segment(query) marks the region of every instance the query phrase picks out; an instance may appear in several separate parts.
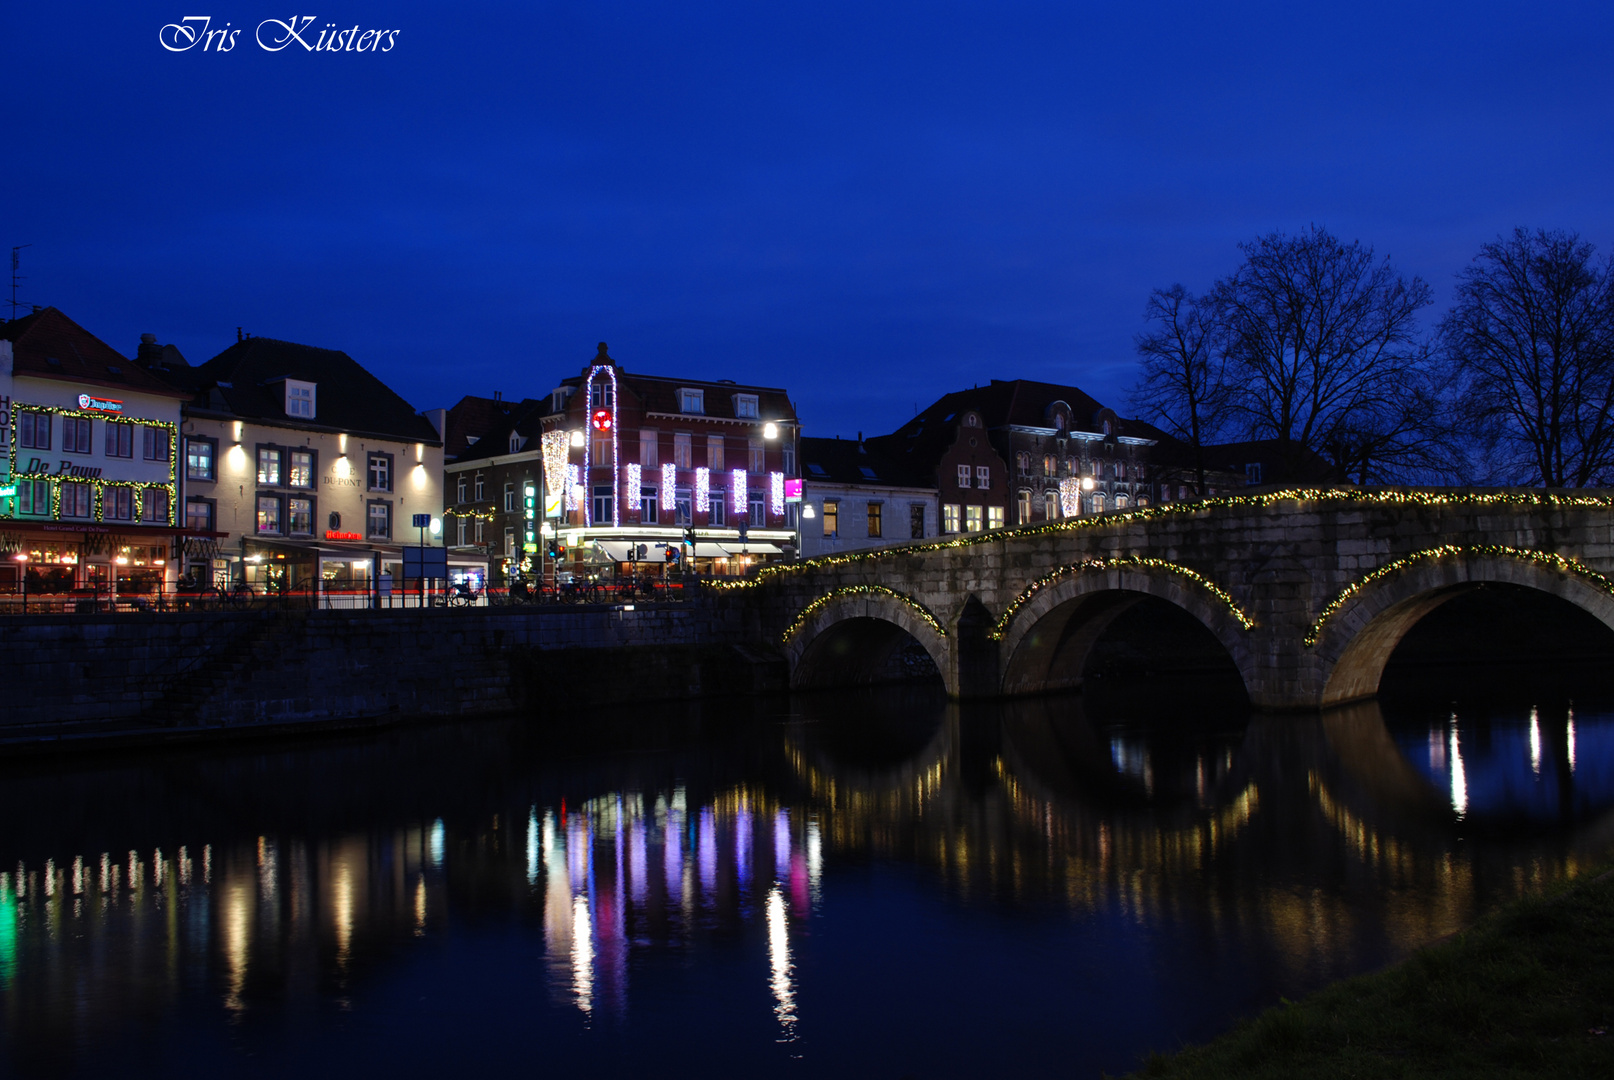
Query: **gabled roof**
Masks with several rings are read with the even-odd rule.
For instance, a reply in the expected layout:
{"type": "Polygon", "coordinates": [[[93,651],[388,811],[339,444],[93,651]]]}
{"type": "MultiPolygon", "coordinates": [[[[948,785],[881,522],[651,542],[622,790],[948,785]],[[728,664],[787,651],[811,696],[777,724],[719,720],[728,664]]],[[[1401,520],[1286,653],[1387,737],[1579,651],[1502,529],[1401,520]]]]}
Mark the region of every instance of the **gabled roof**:
{"type": "Polygon", "coordinates": [[[872,446],[866,441],[804,437],[799,440],[802,478],[809,483],[878,485],[930,488],[935,486],[932,472],[917,472],[906,462],[883,452],[878,445],[872,446]]]}
{"type": "Polygon", "coordinates": [[[48,307],[33,314],[0,324],[0,338],[13,342],[14,374],[21,376],[32,376],[177,398],[189,396],[123,356],[54,307],[48,307]]]}
{"type": "Polygon", "coordinates": [[[197,395],[193,408],[242,418],[438,445],[442,442],[433,425],[383,382],[343,352],[256,336],[239,341],[199,367],[169,371],[169,378],[197,395]],[[315,416],[312,421],[286,416],[283,383],[288,378],[316,384],[315,416]]]}
{"type": "MultiPolygon", "coordinates": [[[[722,380],[709,380],[630,373],[608,354],[605,343],[601,343],[594,363],[609,363],[615,366],[618,384],[636,397],[646,412],[699,416],[710,418],[793,422],[798,418],[786,392],[783,388],[744,385],[722,380]],[[702,389],[704,412],[697,414],[682,414],[679,393],[681,388],[702,389]],[[734,396],[739,394],[754,395],[758,398],[758,417],[737,417],[734,396]]],[[[585,380],[584,374],[562,380],[561,386],[581,387],[585,380]]]]}
{"type": "Polygon", "coordinates": [[[450,410],[448,426],[452,433],[455,429],[454,412],[471,402],[465,414],[467,419],[457,436],[465,444],[453,458],[457,463],[509,455],[510,434],[514,432],[523,438],[522,451],[536,451],[541,433],[541,420],[549,411],[549,399],[524,399],[518,402],[465,398],[450,410]],[[476,421],[481,421],[480,430],[473,430],[476,421]]]}

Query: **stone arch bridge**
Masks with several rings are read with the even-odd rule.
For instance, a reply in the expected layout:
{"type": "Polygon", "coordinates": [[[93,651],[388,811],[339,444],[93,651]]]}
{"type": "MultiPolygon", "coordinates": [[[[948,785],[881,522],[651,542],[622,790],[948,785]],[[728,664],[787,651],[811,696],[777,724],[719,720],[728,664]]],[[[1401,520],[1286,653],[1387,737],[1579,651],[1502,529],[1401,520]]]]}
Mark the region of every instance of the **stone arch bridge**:
{"type": "Polygon", "coordinates": [[[1614,628],[1614,498],[1601,493],[1452,489],[1314,489],[1230,497],[1021,527],[772,567],[739,590],[755,626],[783,648],[794,687],[867,682],[911,635],[934,659],[950,694],[959,698],[1036,694],[1078,685],[1088,651],[1119,614],[1148,597],[1169,602],[1197,619],[1225,648],[1257,708],[1318,708],[1373,696],[1394,646],[1418,620],[1460,592],[1496,581],[1556,595],[1614,628]]]}

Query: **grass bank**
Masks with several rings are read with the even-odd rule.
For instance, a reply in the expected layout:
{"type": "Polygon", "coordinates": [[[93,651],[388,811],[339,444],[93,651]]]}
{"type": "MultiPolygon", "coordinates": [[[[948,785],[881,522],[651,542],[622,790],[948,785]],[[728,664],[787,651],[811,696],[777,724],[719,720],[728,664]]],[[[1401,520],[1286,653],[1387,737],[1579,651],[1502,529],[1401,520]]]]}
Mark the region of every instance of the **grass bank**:
{"type": "Polygon", "coordinates": [[[1197,1078],[1545,1078],[1614,1076],[1614,870],[1560,885],[1545,895],[1521,900],[1446,941],[1422,950],[1392,969],[1339,982],[1299,1002],[1276,1006],[1207,1045],[1151,1058],[1134,1077],[1197,1078]]]}

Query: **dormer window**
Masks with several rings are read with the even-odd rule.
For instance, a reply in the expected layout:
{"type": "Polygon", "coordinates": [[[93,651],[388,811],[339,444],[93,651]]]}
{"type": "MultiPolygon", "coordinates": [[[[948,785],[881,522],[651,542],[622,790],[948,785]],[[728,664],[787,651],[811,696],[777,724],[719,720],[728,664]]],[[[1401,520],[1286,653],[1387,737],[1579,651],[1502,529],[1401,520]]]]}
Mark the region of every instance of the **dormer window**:
{"type": "Polygon", "coordinates": [[[757,395],[743,394],[736,394],[734,398],[735,415],[739,418],[749,418],[753,419],[759,417],[759,403],[757,395]]]}
{"type": "Polygon", "coordinates": [[[692,414],[704,414],[704,389],[682,388],[679,392],[679,409],[681,413],[692,414]]]}
{"type": "Polygon", "coordinates": [[[316,412],[315,383],[286,379],[285,384],[285,411],[287,416],[305,419],[314,419],[316,412]]]}
{"type": "Polygon", "coordinates": [[[509,453],[515,454],[521,450],[524,441],[520,435],[515,432],[511,432],[509,438],[509,453]]]}

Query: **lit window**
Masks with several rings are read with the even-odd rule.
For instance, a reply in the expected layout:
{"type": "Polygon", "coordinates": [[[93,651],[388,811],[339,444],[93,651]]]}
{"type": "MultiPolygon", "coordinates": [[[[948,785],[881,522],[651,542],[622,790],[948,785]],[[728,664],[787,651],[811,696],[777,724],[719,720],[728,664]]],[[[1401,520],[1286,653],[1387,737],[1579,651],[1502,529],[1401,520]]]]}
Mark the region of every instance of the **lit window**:
{"type": "Polygon", "coordinates": [[[1022,489],[1018,496],[1018,519],[1017,524],[1030,524],[1032,512],[1031,491],[1022,489]]]}
{"type": "Polygon", "coordinates": [[[762,443],[756,440],[750,440],[748,444],[749,458],[749,471],[754,474],[760,474],[766,471],[765,458],[765,449],[762,443]]]}
{"type": "Polygon", "coordinates": [[[1004,509],[1000,506],[991,506],[987,508],[987,525],[988,529],[998,529],[1003,528],[1005,523],[1004,516],[1004,509]]]}
{"type": "Polygon", "coordinates": [[[102,491],[102,515],[104,520],[130,521],[134,519],[134,492],[128,487],[108,487],[102,491]]]}
{"type": "Polygon", "coordinates": [[[720,435],[710,435],[707,440],[707,468],[713,472],[721,471],[724,467],[724,437],[720,435]]]}
{"type": "Polygon", "coordinates": [[[141,517],[143,521],[154,523],[167,523],[169,516],[169,493],[166,488],[148,487],[141,494],[141,517]]]}
{"type": "Polygon", "coordinates": [[[882,538],[882,504],[878,502],[868,502],[867,507],[867,537],[872,538],[882,538]]]}
{"type": "Polygon", "coordinates": [[[285,411],[288,416],[307,419],[312,419],[315,415],[315,384],[288,379],[285,384],[285,411]]]}
{"type": "Polygon", "coordinates": [[[213,504],[205,500],[188,500],[185,507],[186,514],[185,523],[187,529],[195,531],[213,531],[213,504]]]}
{"type": "Polygon", "coordinates": [[[1057,519],[1060,515],[1060,506],[1058,494],[1052,491],[1046,491],[1044,495],[1044,516],[1049,520],[1057,519]]]}
{"type": "MultiPolygon", "coordinates": [[[[681,469],[688,469],[693,467],[692,435],[688,433],[674,433],[674,466],[681,469]]],[[[645,464],[655,464],[653,460],[645,464]]]]}
{"type": "MultiPolygon", "coordinates": [[[[639,463],[643,469],[653,469],[659,467],[659,432],[647,429],[640,432],[640,448],[639,463]]],[[[675,434],[675,456],[676,452],[677,437],[675,434]]]]}
{"type": "Polygon", "coordinates": [[[281,482],[281,467],[282,463],[281,452],[278,448],[268,447],[258,447],[258,459],[257,484],[269,486],[279,486],[281,482]]]}
{"type": "Polygon", "coordinates": [[[838,536],[838,500],[825,500],[823,504],[822,520],[823,524],[823,537],[828,538],[834,538],[838,536]]]}
{"type": "Polygon", "coordinates": [[[971,533],[983,531],[984,521],[981,505],[971,505],[966,507],[965,514],[965,523],[966,531],[971,533]]]}
{"type": "Polygon", "coordinates": [[[1091,496],[1090,503],[1093,514],[1102,513],[1105,511],[1105,497],[1103,493],[1095,493],[1091,496]]]}
{"type": "MultiPolygon", "coordinates": [[[[60,491],[61,504],[60,509],[60,517],[77,517],[86,518],[92,515],[92,490],[90,484],[78,483],[62,483],[60,491]]],[[[38,512],[46,512],[42,509],[38,512]]]]}
{"type": "Polygon", "coordinates": [[[257,497],[256,531],[261,534],[278,534],[282,531],[281,504],[279,497],[271,495],[261,495],[257,497]]]}
{"type": "Polygon", "coordinates": [[[960,506],[956,504],[943,504],[943,525],[942,532],[947,533],[956,533],[960,531],[960,506]]]}
{"type": "Polygon", "coordinates": [[[287,499],[287,516],[288,532],[292,535],[311,535],[313,530],[313,499],[306,497],[295,497],[287,499]]]}
{"type": "Polygon", "coordinates": [[[290,455],[290,466],[288,474],[288,486],[295,488],[312,489],[314,485],[314,453],[310,450],[291,450],[290,455]]]}
{"type": "Polygon", "coordinates": [[[201,438],[188,438],[186,444],[186,475],[188,479],[205,480],[215,480],[216,444],[213,439],[201,438]]]}
{"type": "Polygon", "coordinates": [[[391,504],[386,502],[370,502],[367,509],[367,536],[376,539],[388,539],[391,535],[391,504]]]}

